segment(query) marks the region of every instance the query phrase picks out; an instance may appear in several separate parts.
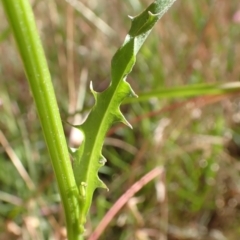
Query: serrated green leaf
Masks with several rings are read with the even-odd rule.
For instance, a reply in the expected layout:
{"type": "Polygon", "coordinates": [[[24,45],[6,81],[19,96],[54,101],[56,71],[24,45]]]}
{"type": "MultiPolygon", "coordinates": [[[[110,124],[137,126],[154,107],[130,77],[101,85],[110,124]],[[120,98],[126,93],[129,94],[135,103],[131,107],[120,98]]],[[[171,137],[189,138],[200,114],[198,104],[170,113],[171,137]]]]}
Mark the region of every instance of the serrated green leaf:
{"type": "Polygon", "coordinates": [[[120,111],[120,105],[125,98],[130,97],[136,97],[136,95],[129,84],[125,81],[127,76],[131,71],[136,59],[136,55],[143,43],[146,39],[155,24],[173,3],[176,0],[156,0],[144,11],[136,17],[131,17],[132,24],[129,32],[123,44],[113,57],[111,65],[111,73],[112,81],[109,87],[102,93],[98,93],[94,91],[92,85],[90,87],[95,99],[95,104],[86,121],[80,126],[76,126],[84,133],[84,141],[74,155],[73,169],[76,182],[79,187],[80,198],[79,201],[81,211],[80,216],[80,222],[82,226],[85,222],[86,216],[89,209],[94,191],[98,187],[102,187],[106,188],[105,184],[98,178],[98,169],[103,166],[106,160],[102,155],[102,147],[106,133],[113,123],[118,122],[122,122],[130,127],[131,126],[120,111]]]}

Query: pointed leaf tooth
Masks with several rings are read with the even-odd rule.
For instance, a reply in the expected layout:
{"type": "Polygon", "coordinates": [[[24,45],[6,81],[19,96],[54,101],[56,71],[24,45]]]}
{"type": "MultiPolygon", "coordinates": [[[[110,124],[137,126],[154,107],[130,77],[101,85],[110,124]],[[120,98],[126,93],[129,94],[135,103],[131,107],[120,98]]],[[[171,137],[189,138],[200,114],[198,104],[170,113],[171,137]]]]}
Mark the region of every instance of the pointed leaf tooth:
{"type": "Polygon", "coordinates": [[[155,18],[158,18],[159,14],[160,13],[157,13],[155,14],[150,11],[148,11],[149,18],[148,21],[150,19],[151,20],[155,18]]]}
{"type": "Polygon", "coordinates": [[[126,89],[127,87],[128,95],[127,93],[126,97],[138,97],[138,96],[134,91],[131,86],[126,80],[126,78],[123,79],[126,89]]]}
{"type": "Polygon", "coordinates": [[[99,188],[103,188],[107,190],[108,191],[109,191],[108,187],[106,185],[103,181],[98,178],[98,181],[96,187],[99,188]]]}
{"type": "Polygon", "coordinates": [[[132,126],[131,125],[126,119],[121,112],[119,108],[115,115],[115,122],[122,122],[123,123],[132,129],[132,126]]]}
{"type": "Polygon", "coordinates": [[[128,15],[128,17],[131,21],[136,17],[134,17],[130,15],[128,15]]]}
{"type": "Polygon", "coordinates": [[[102,154],[99,159],[99,163],[101,166],[106,165],[104,164],[108,161],[106,159],[102,154]]]}
{"type": "Polygon", "coordinates": [[[129,97],[138,98],[138,96],[130,86],[130,92],[129,97]]]}
{"type": "Polygon", "coordinates": [[[97,94],[98,94],[95,90],[94,92],[93,85],[92,81],[90,81],[90,90],[92,93],[94,97],[95,101],[97,101],[97,94]]]}

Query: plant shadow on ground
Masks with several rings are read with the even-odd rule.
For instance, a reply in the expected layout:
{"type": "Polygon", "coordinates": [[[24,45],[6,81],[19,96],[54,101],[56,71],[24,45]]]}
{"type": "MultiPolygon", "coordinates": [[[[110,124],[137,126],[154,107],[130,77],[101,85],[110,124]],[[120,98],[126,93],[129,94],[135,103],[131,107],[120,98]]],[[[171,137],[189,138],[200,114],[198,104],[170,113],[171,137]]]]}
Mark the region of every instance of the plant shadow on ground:
{"type": "MultiPolygon", "coordinates": [[[[99,172],[111,191],[97,190],[88,220],[86,235],[89,236],[112,205],[131,185],[156,166],[163,166],[165,174],[146,185],[133,197],[111,222],[100,239],[117,239],[121,240],[142,239],[207,239],[212,240],[237,239],[240,234],[239,223],[239,212],[240,200],[239,183],[240,157],[239,144],[240,100],[237,93],[228,94],[161,99],[152,98],[145,102],[122,105],[127,119],[133,124],[133,130],[120,126],[115,126],[110,130],[105,142],[104,153],[109,162],[99,172]]],[[[59,203],[59,197],[46,147],[25,77],[8,26],[1,9],[0,42],[1,63],[0,74],[0,167],[0,239],[64,239],[65,235],[64,220],[59,203]],[[22,173],[18,164],[20,160],[27,172],[27,176],[22,173]]],[[[235,0],[230,2],[205,0],[200,2],[187,1],[177,2],[158,24],[138,55],[136,64],[128,79],[137,94],[157,89],[206,83],[224,83],[240,80],[240,45],[239,40],[240,30],[239,3],[235,0]]],[[[86,20],[84,13],[73,9],[66,1],[54,0],[48,2],[34,0],[34,10],[45,49],[57,96],[62,119],[74,123],[81,122],[94,102],[88,87],[91,79],[96,90],[101,91],[107,87],[110,81],[110,62],[113,55],[122,42],[130,24],[127,14],[139,13],[151,1],[104,1],[100,4],[96,1],[80,1],[97,15],[93,21],[86,20]],[[96,25],[103,20],[107,25],[96,25]]],[[[65,124],[65,131],[71,147],[79,144],[81,136],[69,126],[65,124]]]]}

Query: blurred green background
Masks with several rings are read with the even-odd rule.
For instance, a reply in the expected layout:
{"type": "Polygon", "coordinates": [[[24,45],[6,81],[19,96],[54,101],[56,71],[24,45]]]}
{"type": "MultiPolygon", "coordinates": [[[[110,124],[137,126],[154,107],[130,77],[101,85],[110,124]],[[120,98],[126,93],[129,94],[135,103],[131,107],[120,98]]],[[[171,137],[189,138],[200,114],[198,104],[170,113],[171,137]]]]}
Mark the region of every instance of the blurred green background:
{"type": "MultiPolygon", "coordinates": [[[[236,86],[236,92],[206,95],[196,87],[194,97],[185,97],[180,87],[176,95],[172,94],[158,98],[150,97],[141,102],[122,105],[122,110],[133,126],[133,131],[121,125],[115,126],[109,131],[103,150],[108,162],[100,171],[100,175],[109,188],[109,192],[101,189],[96,191],[86,227],[86,239],[118,198],[135,182],[148,172],[157,166],[162,166],[165,173],[143,187],[112,220],[100,239],[113,240],[166,240],[190,239],[195,240],[238,240],[240,235],[240,100],[237,89],[240,78],[240,1],[210,0],[195,1],[189,0],[178,0],[159,22],[139,53],[136,64],[128,79],[137,94],[166,89],[170,92],[177,87],[190,86],[199,86],[203,84],[222,84],[234,82],[236,86]]],[[[0,6],[0,201],[0,240],[13,239],[65,239],[64,217],[61,209],[59,196],[50,161],[34,105],[14,42],[1,5],[0,6]]],[[[152,2],[148,0],[107,0],[97,1],[31,0],[47,58],[63,122],[80,123],[89,111],[94,101],[88,87],[91,80],[96,91],[103,91],[110,83],[110,69],[111,57],[122,43],[130,25],[127,15],[136,15],[152,2]]],[[[66,137],[71,148],[81,143],[81,134],[64,123],[66,137]]]]}

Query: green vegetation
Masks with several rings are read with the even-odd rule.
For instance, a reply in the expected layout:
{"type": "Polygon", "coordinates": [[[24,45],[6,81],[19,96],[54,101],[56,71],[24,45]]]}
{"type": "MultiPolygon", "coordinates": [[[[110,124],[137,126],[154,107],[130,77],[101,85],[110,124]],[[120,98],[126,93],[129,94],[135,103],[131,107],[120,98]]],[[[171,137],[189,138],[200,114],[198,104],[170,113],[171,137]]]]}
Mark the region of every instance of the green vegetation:
{"type": "MultiPolygon", "coordinates": [[[[96,159],[103,154],[108,161],[99,171],[100,177],[111,191],[97,190],[93,197],[93,201],[87,221],[85,234],[87,239],[113,204],[135,182],[156,167],[163,166],[165,174],[159,171],[159,177],[142,187],[135,197],[131,196],[125,208],[119,211],[102,235],[102,239],[159,239],[160,233],[169,239],[216,239],[217,234],[222,234],[228,239],[235,239],[239,236],[238,221],[238,156],[239,133],[238,128],[238,109],[239,71],[237,66],[239,25],[232,20],[237,8],[237,1],[220,4],[222,11],[218,11],[219,6],[212,1],[203,1],[199,3],[187,1],[175,5],[158,24],[141,50],[134,68],[128,79],[139,98],[125,99],[121,110],[133,127],[133,131],[116,123],[109,131],[101,154],[101,149],[103,138],[114,117],[103,130],[99,138],[92,132],[98,146],[96,159]]],[[[13,44],[8,44],[12,39],[7,22],[3,21],[0,26],[0,41],[1,63],[0,100],[1,104],[0,115],[0,166],[5,170],[0,172],[0,233],[0,239],[61,239],[66,235],[64,217],[60,208],[60,198],[37,116],[21,65],[13,44]]],[[[125,16],[137,14],[148,5],[147,1],[104,2],[100,5],[97,1],[82,1],[83,7],[75,1],[57,2],[35,0],[33,7],[43,42],[60,110],[62,120],[78,127],[94,104],[94,100],[88,88],[91,80],[96,91],[102,92],[113,79],[112,86],[123,79],[132,67],[123,70],[116,82],[109,68],[111,57],[123,40],[130,23],[125,16]]],[[[70,147],[78,148],[81,134],[69,124],[63,125],[70,147]]],[[[103,112],[97,114],[93,111],[89,116],[89,120],[82,127],[84,134],[97,128],[94,124],[99,116],[104,116],[103,112]]],[[[87,192],[85,185],[86,179],[78,175],[78,169],[82,167],[75,160],[75,177],[83,197],[87,192]]],[[[96,106],[105,100],[110,90],[95,94],[96,106]]],[[[73,159],[82,154],[87,154],[88,148],[82,153],[86,141],[74,155],[73,159]]],[[[128,94],[130,90],[129,86],[125,81],[119,88],[128,87],[124,94],[128,94]]],[[[124,96],[115,103],[113,110],[118,107],[124,96]]],[[[60,155],[66,159],[66,148],[60,155]]],[[[74,186],[74,178],[70,178],[70,185],[74,186]]],[[[123,119],[119,110],[117,120],[123,119]]],[[[63,199],[64,190],[59,189],[63,199]]],[[[59,125],[59,117],[57,121],[51,121],[59,125]]],[[[5,18],[1,11],[1,20],[5,18]]],[[[106,108],[106,114],[112,112],[106,108]]],[[[100,167],[93,165],[90,169],[100,167]]],[[[89,205],[83,207],[88,211],[89,205]]]]}

